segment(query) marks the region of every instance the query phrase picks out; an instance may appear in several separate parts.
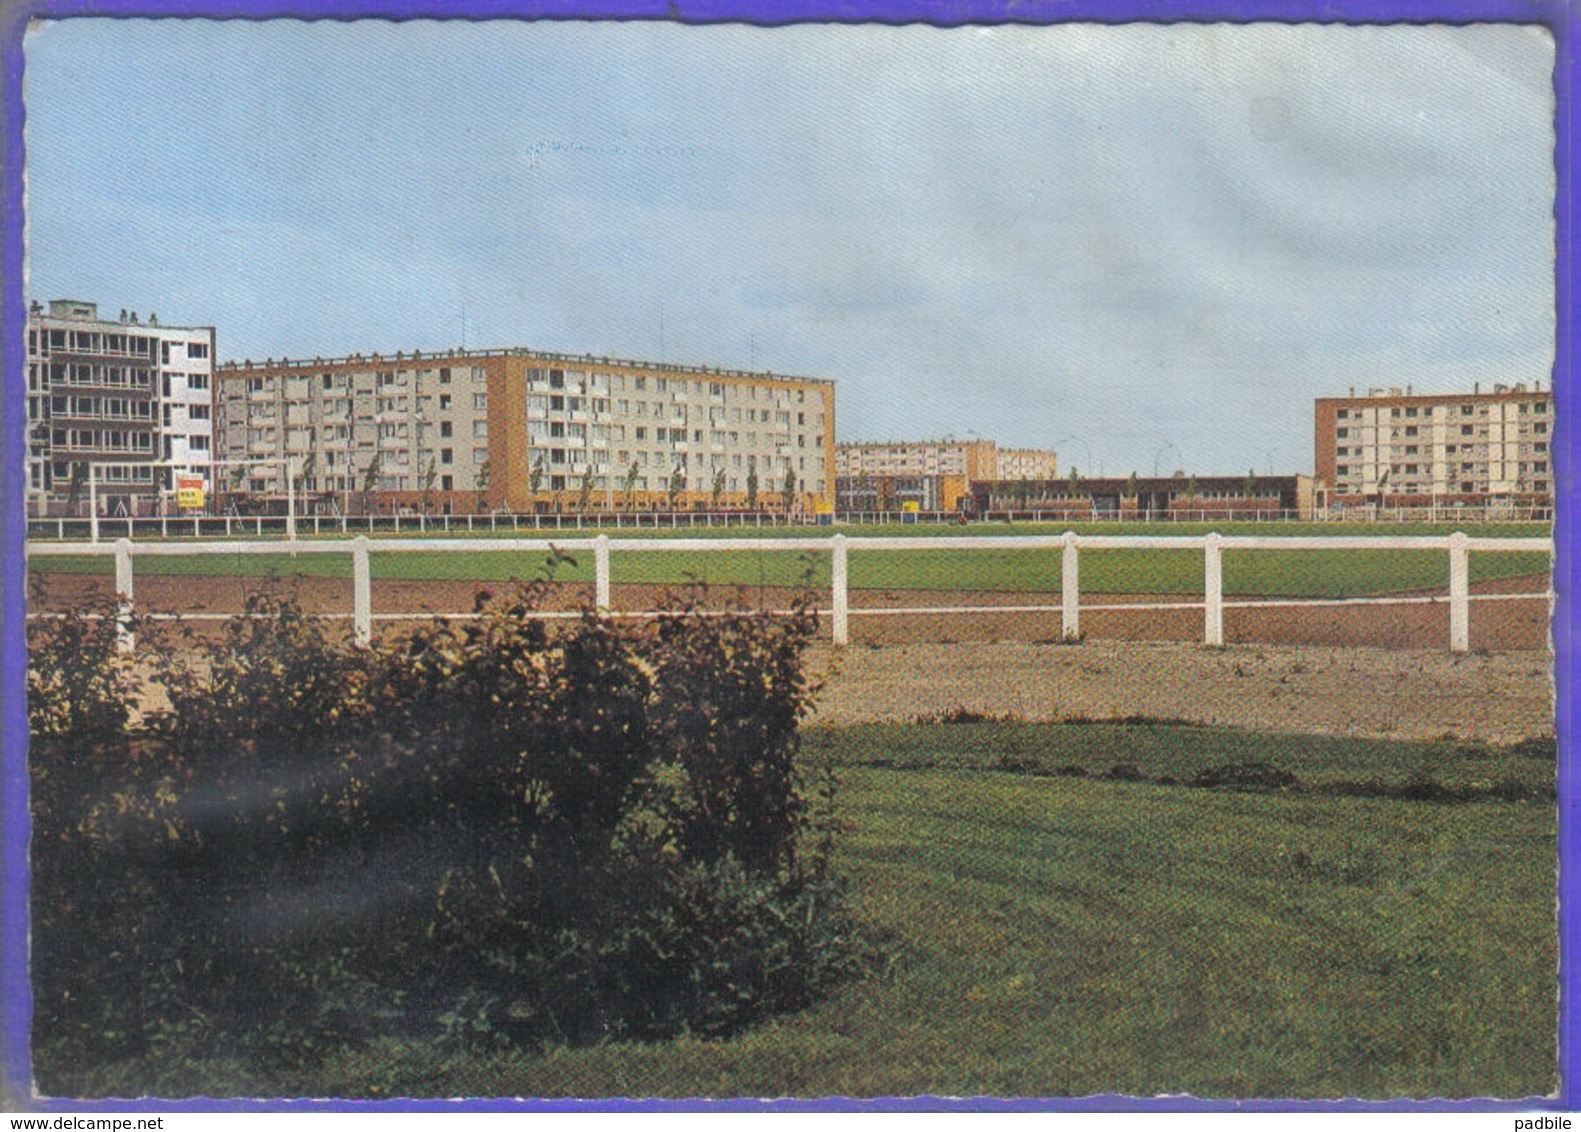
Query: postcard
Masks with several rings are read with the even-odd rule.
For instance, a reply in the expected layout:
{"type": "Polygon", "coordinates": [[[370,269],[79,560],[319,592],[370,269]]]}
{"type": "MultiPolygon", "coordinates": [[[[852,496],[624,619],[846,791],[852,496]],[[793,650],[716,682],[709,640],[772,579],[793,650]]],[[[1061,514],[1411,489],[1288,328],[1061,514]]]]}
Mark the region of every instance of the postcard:
{"type": "Polygon", "coordinates": [[[31,791],[8,802],[10,1102],[25,1107],[205,1098],[649,1100],[995,1098],[1095,1110],[1157,1098],[1560,1106],[1559,761],[1554,524],[1561,491],[1556,36],[1544,23],[1050,22],[889,23],[56,17],[44,7],[19,35],[26,263],[9,341],[7,459],[22,471],[27,628],[12,635],[30,735],[6,754],[31,791]]]}

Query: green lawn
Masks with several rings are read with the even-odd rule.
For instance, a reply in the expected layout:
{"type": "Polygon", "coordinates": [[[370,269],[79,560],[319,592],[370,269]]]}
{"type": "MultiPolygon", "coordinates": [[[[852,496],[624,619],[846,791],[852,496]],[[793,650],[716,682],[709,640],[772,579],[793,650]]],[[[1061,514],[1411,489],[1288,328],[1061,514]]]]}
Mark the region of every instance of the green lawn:
{"type": "MultiPolygon", "coordinates": [[[[851,528],[850,579],[852,589],[945,590],[1058,593],[1061,577],[1061,550],[863,551],[859,539],[866,533],[946,536],[989,533],[1054,533],[1065,528],[1027,526],[851,528]]],[[[1224,553],[1225,593],[1238,596],[1315,597],[1361,596],[1448,587],[1448,555],[1440,551],[1232,551],[1224,553]]],[[[612,555],[613,582],[678,585],[694,580],[716,585],[783,586],[829,585],[829,554],[786,551],[712,553],[628,551],[612,555]]],[[[1088,549],[1081,554],[1081,589],[1091,594],[1199,594],[1203,587],[1203,553],[1197,550],[1088,549]]],[[[456,579],[498,582],[540,575],[544,554],[494,553],[438,554],[414,551],[374,555],[371,568],[375,579],[456,579]]],[[[351,577],[350,555],[265,555],[137,559],[138,574],[351,577]]],[[[1448,528],[1350,525],[1244,524],[1220,529],[1237,534],[1443,534],[1448,528]]],[[[1551,567],[1547,554],[1481,553],[1470,556],[1473,582],[1544,573],[1551,567]]],[[[41,557],[29,559],[36,572],[110,574],[114,568],[108,559],[41,557]]],[[[1088,524],[1087,533],[1201,534],[1208,525],[1088,524]]],[[[594,572],[591,552],[578,552],[554,571],[560,581],[591,581],[594,572]]],[[[1545,526],[1491,526],[1474,533],[1497,537],[1547,534],[1545,526]]],[[[762,532],[768,539],[827,532],[776,528],[762,532]]],[[[694,532],[705,537],[738,537],[742,531],[719,529],[694,532]]],[[[644,532],[649,537],[669,538],[669,532],[644,532]]]]}
{"type": "Polygon", "coordinates": [[[123,1085],[279,1094],[590,1096],[1065,1095],[1186,1092],[1205,1097],[1537,1096],[1556,1088],[1555,808],[1551,801],[1441,803],[1308,792],[1244,793],[1098,778],[1110,766],[1127,763],[1147,778],[1186,777],[1205,767],[1254,759],[1297,774],[1310,786],[1373,778],[1394,782],[1427,768],[1451,785],[1502,775],[1540,789],[1553,783],[1552,749],[1496,752],[1463,746],[1271,736],[1180,726],[985,723],[822,729],[807,733],[806,755],[841,765],[842,858],[864,919],[891,942],[890,968],[811,1009],[724,1041],[689,1040],[463,1058],[389,1040],[276,1079],[226,1065],[122,1067],[109,1073],[123,1085]],[[1037,773],[1080,766],[1087,776],[1037,773]]]}

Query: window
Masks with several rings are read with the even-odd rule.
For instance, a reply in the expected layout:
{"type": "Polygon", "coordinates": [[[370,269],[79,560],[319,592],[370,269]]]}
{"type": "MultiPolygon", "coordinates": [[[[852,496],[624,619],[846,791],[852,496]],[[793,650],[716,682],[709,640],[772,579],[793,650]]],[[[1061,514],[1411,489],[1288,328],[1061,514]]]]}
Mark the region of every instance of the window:
{"type": "Polygon", "coordinates": [[[441,490],[448,491],[454,490],[454,475],[446,474],[441,476],[441,490]]]}
{"type": "Polygon", "coordinates": [[[1405,412],[1406,417],[1411,418],[1419,417],[1419,410],[1415,407],[1408,407],[1405,412]]]}
{"type": "Polygon", "coordinates": [[[206,405],[190,405],[188,408],[188,417],[192,420],[209,420],[211,416],[210,406],[206,405]]]}
{"type": "Polygon", "coordinates": [[[1460,431],[1460,435],[1465,436],[1472,436],[1474,433],[1474,428],[1470,425],[1462,425],[1460,431]]]}
{"type": "Polygon", "coordinates": [[[451,408],[451,394],[441,394],[439,397],[439,408],[442,410],[447,410],[451,408]]]}
{"type": "Polygon", "coordinates": [[[1340,439],[1347,439],[1349,434],[1349,428],[1338,428],[1335,435],[1340,439]]]}
{"type": "Polygon", "coordinates": [[[451,369],[448,367],[441,367],[439,371],[439,380],[441,384],[451,384],[451,369]]]}
{"type": "Polygon", "coordinates": [[[448,465],[453,463],[453,449],[448,447],[440,449],[440,463],[448,465]]]}
{"type": "Polygon", "coordinates": [[[488,434],[488,422],[485,420],[474,420],[472,428],[472,434],[474,438],[486,438],[488,434]]]}
{"type": "Polygon", "coordinates": [[[328,390],[332,389],[332,375],[327,373],[322,376],[322,387],[324,390],[328,390]]]}
{"type": "Polygon", "coordinates": [[[206,451],[209,449],[210,439],[207,435],[192,435],[188,437],[188,443],[189,449],[196,451],[206,451]]]}
{"type": "Polygon", "coordinates": [[[189,359],[206,358],[209,356],[208,345],[205,343],[192,342],[187,344],[187,355],[189,359]]]}
{"type": "Polygon", "coordinates": [[[482,465],[488,460],[488,449],[485,447],[474,447],[472,454],[472,460],[475,465],[482,465]]]}
{"type": "Polygon", "coordinates": [[[1534,424],[1533,429],[1534,433],[1538,435],[1545,435],[1549,429],[1545,421],[1534,424]]]}
{"type": "Polygon", "coordinates": [[[188,374],[188,388],[191,390],[207,390],[209,387],[209,381],[208,374],[188,374]]]}
{"type": "Polygon", "coordinates": [[[453,434],[453,424],[449,421],[442,421],[440,424],[440,436],[443,438],[450,438],[453,434]]]}

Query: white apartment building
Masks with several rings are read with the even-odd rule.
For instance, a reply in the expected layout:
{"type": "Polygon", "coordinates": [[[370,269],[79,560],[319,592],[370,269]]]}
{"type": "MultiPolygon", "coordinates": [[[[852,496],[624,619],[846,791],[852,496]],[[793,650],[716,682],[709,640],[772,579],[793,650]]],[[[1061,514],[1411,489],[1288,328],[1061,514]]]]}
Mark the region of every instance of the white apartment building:
{"type": "Polygon", "coordinates": [[[188,468],[205,477],[214,452],[213,397],[215,328],[163,325],[152,311],[145,321],[124,309],[116,320],[100,319],[95,303],[66,299],[31,306],[27,326],[28,491],[31,509],[40,513],[75,496],[85,506],[84,484],[91,471],[106,513],[144,513],[172,504],[173,475],[188,468]]]}
{"type": "Polygon", "coordinates": [[[1553,422],[1551,392],[1523,384],[1499,384],[1487,393],[1421,395],[1399,388],[1370,390],[1363,396],[1318,399],[1315,404],[1315,471],[1336,504],[1351,499],[1482,502],[1495,497],[1552,498],[1554,481],[1551,450],[1553,422]]]}

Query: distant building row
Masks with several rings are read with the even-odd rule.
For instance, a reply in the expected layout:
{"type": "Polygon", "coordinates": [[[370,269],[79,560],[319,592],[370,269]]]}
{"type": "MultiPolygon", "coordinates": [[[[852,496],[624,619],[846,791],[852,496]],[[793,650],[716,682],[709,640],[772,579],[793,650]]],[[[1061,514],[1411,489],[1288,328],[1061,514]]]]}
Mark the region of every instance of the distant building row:
{"type": "Polygon", "coordinates": [[[323,510],[468,512],[498,509],[758,508],[813,511],[833,504],[834,384],[827,380],[506,349],[214,364],[214,328],[166,328],[125,314],[117,321],[99,319],[94,304],[64,299],[31,311],[28,328],[29,492],[37,511],[84,500],[89,466],[103,507],[110,512],[147,513],[170,499],[179,473],[201,476],[211,508],[274,506],[285,496],[289,468],[305,505],[323,510]]]}
{"type": "Polygon", "coordinates": [[[1373,506],[1552,505],[1552,393],[1518,383],[1465,394],[1420,394],[1395,388],[1316,400],[1314,476],[1060,480],[1053,450],[999,448],[991,439],[835,444],[834,384],[823,379],[549,353],[522,348],[217,363],[215,328],[163,326],[154,314],[100,318],[95,303],[58,300],[30,309],[27,331],[27,485],[34,512],[80,508],[89,476],[106,512],[139,514],[173,504],[178,473],[201,478],[208,510],[279,505],[290,469],[305,505],[319,510],[459,512],[557,510],[710,509],[987,512],[1030,509],[1167,515],[1218,499],[1226,510],[1326,513],[1373,506]]]}

